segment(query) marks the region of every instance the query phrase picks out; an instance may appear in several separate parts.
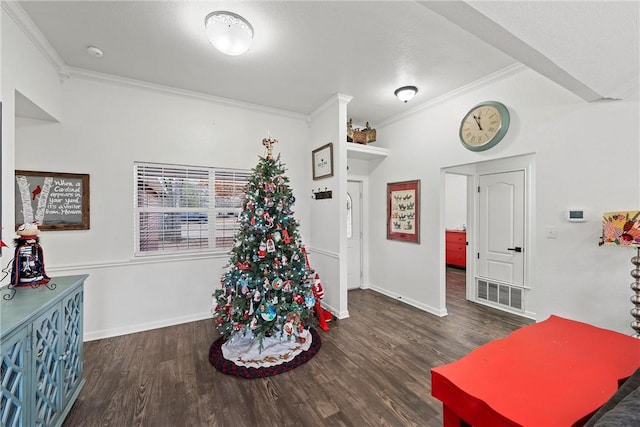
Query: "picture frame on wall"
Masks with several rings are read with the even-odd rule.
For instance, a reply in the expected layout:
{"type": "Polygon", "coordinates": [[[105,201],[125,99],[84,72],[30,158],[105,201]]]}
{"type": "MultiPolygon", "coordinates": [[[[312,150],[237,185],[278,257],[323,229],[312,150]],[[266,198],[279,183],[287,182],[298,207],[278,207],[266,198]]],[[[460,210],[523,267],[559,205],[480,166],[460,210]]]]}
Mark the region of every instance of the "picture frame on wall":
{"type": "Polygon", "coordinates": [[[63,230],[90,230],[90,187],[89,174],[15,170],[15,213],[16,227],[25,222],[37,222],[40,230],[50,231],[63,230]]]}
{"type": "Polygon", "coordinates": [[[330,177],[334,175],[333,164],[333,143],[328,143],[312,151],[312,160],[313,180],[316,180],[330,177]]]}
{"type": "Polygon", "coordinates": [[[413,181],[396,182],[387,184],[387,239],[416,243],[420,244],[420,180],[411,180],[413,181]]]}

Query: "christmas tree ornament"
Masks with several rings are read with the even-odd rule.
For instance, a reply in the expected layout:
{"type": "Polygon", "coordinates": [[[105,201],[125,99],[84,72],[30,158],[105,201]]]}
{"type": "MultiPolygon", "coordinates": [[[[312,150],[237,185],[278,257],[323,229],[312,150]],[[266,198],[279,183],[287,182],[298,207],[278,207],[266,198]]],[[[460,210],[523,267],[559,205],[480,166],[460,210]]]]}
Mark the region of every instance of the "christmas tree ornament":
{"type": "Polygon", "coordinates": [[[268,228],[272,228],[274,224],[274,218],[270,216],[268,212],[265,212],[264,217],[265,220],[268,228]]]}
{"type": "Polygon", "coordinates": [[[266,248],[269,253],[275,252],[275,244],[272,238],[268,238],[267,242],[266,243],[266,248]]]}
{"type": "Polygon", "coordinates": [[[283,288],[283,284],[284,282],[281,278],[277,277],[272,281],[272,288],[277,291],[281,290],[283,288]]]}
{"type": "Polygon", "coordinates": [[[281,233],[278,231],[274,231],[276,232],[272,233],[272,237],[275,243],[276,241],[276,243],[280,242],[281,238],[281,233]]]}
{"type": "Polygon", "coordinates": [[[306,295],[304,299],[305,306],[308,308],[312,308],[315,304],[315,299],[313,295],[306,295]]]}
{"type": "Polygon", "coordinates": [[[283,231],[282,229],[282,234],[283,240],[285,244],[289,244],[290,242],[290,237],[288,232],[285,228],[283,231]]]}
{"type": "Polygon", "coordinates": [[[275,319],[276,315],[276,311],[274,306],[272,305],[262,305],[261,308],[261,312],[260,314],[264,321],[271,321],[275,319]]]}
{"type": "Polygon", "coordinates": [[[294,326],[292,321],[287,321],[284,326],[283,329],[286,334],[290,336],[291,335],[293,334],[296,329],[294,326]]]}
{"type": "Polygon", "coordinates": [[[260,244],[258,252],[258,257],[260,258],[264,258],[266,255],[267,247],[267,243],[263,241],[260,244]]]}
{"type": "Polygon", "coordinates": [[[240,262],[239,260],[236,264],[237,268],[241,270],[250,270],[250,265],[248,261],[240,262]]]}

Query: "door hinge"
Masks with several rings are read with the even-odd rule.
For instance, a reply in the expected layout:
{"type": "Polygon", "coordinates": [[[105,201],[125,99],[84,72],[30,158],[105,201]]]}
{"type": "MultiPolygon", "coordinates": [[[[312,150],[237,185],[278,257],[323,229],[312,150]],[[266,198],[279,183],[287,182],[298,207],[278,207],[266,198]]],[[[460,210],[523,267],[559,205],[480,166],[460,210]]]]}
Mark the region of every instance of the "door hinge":
{"type": "Polygon", "coordinates": [[[477,255],[477,259],[480,259],[480,254],[478,251],[477,255]]]}
{"type": "Polygon", "coordinates": [[[480,186],[477,187],[477,192],[480,193],[480,186]]]}

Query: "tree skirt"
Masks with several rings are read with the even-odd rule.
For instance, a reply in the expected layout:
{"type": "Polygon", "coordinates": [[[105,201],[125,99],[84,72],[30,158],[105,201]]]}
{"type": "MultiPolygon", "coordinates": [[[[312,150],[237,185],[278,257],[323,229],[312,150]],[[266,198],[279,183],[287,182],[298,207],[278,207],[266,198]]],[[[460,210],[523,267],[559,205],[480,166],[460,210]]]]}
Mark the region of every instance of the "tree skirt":
{"type": "Polygon", "coordinates": [[[273,376],[285,372],[289,371],[307,362],[319,351],[321,344],[320,336],[314,329],[310,329],[311,338],[311,342],[309,347],[291,358],[287,358],[287,353],[280,357],[269,356],[264,358],[264,363],[259,363],[255,357],[250,356],[243,358],[234,358],[236,361],[225,358],[222,348],[224,344],[222,337],[212,343],[209,353],[209,361],[218,370],[225,374],[251,379],[273,376]],[[276,362],[275,359],[280,359],[282,362],[276,362]],[[262,365],[272,365],[270,366],[260,366],[262,365]]]}

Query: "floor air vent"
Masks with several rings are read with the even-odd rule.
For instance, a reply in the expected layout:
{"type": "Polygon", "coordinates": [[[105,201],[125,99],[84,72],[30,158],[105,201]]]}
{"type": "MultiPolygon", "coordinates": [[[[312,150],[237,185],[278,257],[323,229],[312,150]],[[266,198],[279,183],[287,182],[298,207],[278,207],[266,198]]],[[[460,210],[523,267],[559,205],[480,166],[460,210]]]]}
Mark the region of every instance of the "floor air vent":
{"type": "Polygon", "coordinates": [[[477,297],[478,299],[519,310],[523,309],[522,289],[502,284],[495,283],[482,280],[477,280],[477,297]]]}

